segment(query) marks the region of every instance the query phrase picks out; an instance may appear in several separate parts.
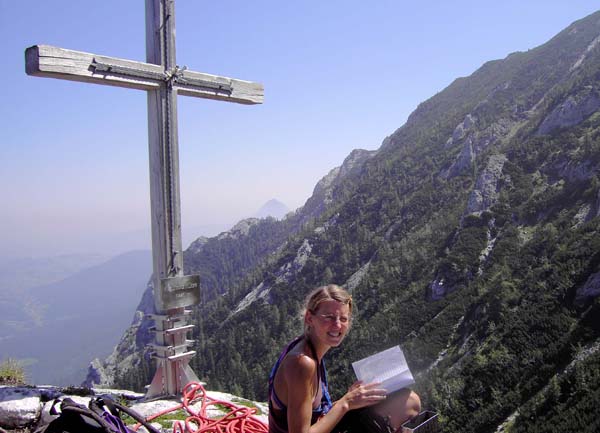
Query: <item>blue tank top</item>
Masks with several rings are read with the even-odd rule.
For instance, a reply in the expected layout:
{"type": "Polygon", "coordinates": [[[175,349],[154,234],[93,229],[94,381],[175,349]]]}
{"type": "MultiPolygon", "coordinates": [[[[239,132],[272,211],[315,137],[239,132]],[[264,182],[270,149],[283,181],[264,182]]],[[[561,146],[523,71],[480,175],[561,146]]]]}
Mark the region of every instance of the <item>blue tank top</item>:
{"type": "MultiPolygon", "coordinates": [[[[304,337],[302,336],[296,338],[282,351],[270,374],[269,379],[269,433],[288,433],[287,414],[287,407],[281,401],[276,394],[274,388],[274,381],[275,375],[281,363],[285,357],[304,337]],[[274,403],[279,407],[275,407],[274,403]]],[[[328,412],[332,406],[332,402],[328,391],[327,376],[324,362],[322,359],[317,369],[317,376],[321,389],[321,400],[318,407],[313,408],[311,419],[311,425],[315,423],[320,417],[328,412]]],[[[317,359],[316,353],[312,344],[308,340],[307,342],[315,359],[317,359]]]]}

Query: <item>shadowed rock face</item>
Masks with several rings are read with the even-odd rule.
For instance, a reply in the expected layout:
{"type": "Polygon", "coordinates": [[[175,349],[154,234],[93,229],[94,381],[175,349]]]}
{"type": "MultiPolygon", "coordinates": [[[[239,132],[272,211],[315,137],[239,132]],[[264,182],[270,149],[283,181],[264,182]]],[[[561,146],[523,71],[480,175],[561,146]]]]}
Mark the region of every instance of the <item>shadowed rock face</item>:
{"type": "Polygon", "coordinates": [[[584,285],[578,288],[576,294],[576,298],[575,302],[579,305],[584,305],[588,301],[597,297],[600,296],[600,271],[589,276],[584,285]]]}
{"type": "MultiPolygon", "coordinates": [[[[449,179],[464,174],[466,170],[472,167],[478,156],[490,146],[495,144],[506,138],[510,134],[514,127],[518,125],[521,116],[513,113],[499,118],[487,126],[481,125],[478,116],[485,116],[485,108],[489,105],[491,105],[490,100],[500,89],[505,90],[509,88],[510,83],[505,83],[495,89],[483,101],[476,106],[472,113],[467,114],[463,120],[456,127],[451,136],[444,144],[444,149],[451,149],[457,146],[462,147],[460,152],[450,167],[441,173],[442,178],[449,179]]],[[[515,106],[515,111],[518,111],[515,106]]]]}
{"type": "Polygon", "coordinates": [[[504,164],[507,159],[505,155],[492,155],[489,159],[486,167],[478,178],[474,189],[471,194],[467,206],[466,213],[479,213],[490,209],[496,201],[498,197],[498,183],[501,177],[504,164]]]}
{"type": "Polygon", "coordinates": [[[313,193],[302,208],[297,213],[302,216],[301,221],[302,224],[308,221],[312,218],[317,218],[330,206],[334,203],[335,199],[334,195],[336,189],[343,183],[351,179],[355,176],[359,175],[365,163],[376,155],[378,151],[371,151],[360,149],[355,149],[346,157],[341,166],[333,169],[317,183],[314,188],[313,193]]]}
{"type": "Polygon", "coordinates": [[[549,134],[558,129],[570,127],[580,123],[594,113],[600,108],[600,96],[597,89],[593,88],[586,88],[577,94],[568,96],[566,100],[555,107],[542,122],[538,128],[537,135],[542,135],[549,134]]]}

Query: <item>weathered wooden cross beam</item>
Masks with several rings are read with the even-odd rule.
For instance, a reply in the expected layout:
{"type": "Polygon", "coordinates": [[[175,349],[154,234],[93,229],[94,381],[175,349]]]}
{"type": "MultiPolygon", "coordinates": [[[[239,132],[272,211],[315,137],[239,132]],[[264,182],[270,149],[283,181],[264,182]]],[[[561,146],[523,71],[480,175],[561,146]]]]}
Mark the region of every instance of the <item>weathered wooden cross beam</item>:
{"type": "Polygon", "coordinates": [[[169,73],[160,65],[98,55],[45,45],[36,45],[26,49],[26,71],[28,75],[53,78],[150,91],[158,90],[170,80],[180,95],[247,104],[258,104],[263,102],[263,88],[261,84],[197,72],[177,67],[169,73]]]}
{"type": "Polygon", "coordinates": [[[185,307],[199,302],[199,287],[197,277],[184,276],[181,231],[177,120],[177,94],[244,104],[258,104],[263,102],[264,91],[262,84],[197,72],[177,66],[175,52],[175,19],[174,0],[146,0],[146,63],[104,56],[43,45],[36,45],[26,49],[26,72],[30,75],[145,90],[148,94],[148,125],[153,265],[153,283],[156,312],[156,343],[153,347],[157,353],[157,372],[146,395],[147,398],[179,394],[189,380],[198,380],[188,364],[195,351],[186,351],[190,342],[186,336],[192,325],[187,325],[185,307]]]}

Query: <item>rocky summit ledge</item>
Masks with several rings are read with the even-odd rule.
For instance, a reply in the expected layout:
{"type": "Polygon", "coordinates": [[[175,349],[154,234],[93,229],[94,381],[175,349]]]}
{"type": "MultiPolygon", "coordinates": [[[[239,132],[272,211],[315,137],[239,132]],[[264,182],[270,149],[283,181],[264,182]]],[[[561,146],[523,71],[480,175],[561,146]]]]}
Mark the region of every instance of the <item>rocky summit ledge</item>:
{"type": "MultiPolygon", "coordinates": [[[[125,401],[128,406],[142,416],[147,417],[178,406],[182,401],[176,398],[162,400],[142,401],[144,395],[126,390],[72,387],[42,386],[0,386],[0,432],[33,432],[38,425],[46,424],[54,418],[49,412],[55,398],[68,397],[80,404],[87,406],[91,398],[95,396],[110,396],[121,401],[125,401]]],[[[208,397],[218,400],[233,403],[237,405],[249,405],[257,409],[257,418],[266,423],[268,410],[266,404],[247,400],[230,394],[212,391],[207,391],[208,397]]],[[[210,406],[208,416],[217,417],[225,414],[216,406],[210,406]]],[[[191,408],[199,410],[201,402],[196,402],[191,408]]],[[[164,427],[159,424],[153,424],[160,429],[164,427]]],[[[146,431],[142,426],[138,431],[146,431]]]]}

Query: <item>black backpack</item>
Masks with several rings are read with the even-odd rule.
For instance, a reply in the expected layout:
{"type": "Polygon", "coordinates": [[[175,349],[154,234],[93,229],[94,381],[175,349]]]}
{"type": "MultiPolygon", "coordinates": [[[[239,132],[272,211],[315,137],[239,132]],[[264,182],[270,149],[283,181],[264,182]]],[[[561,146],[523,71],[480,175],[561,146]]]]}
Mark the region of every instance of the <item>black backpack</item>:
{"type": "Polygon", "coordinates": [[[89,406],[85,406],[74,402],[71,398],[56,399],[51,407],[50,414],[59,416],[46,425],[38,426],[34,433],[135,433],[126,427],[120,417],[121,412],[127,414],[143,425],[151,433],[159,433],[161,432],[149,424],[143,417],[132,410],[108,398],[96,397],[90,400],[89,406]],[[60,404],[60,413],[57,409],[58,404],[60,404]]]}

